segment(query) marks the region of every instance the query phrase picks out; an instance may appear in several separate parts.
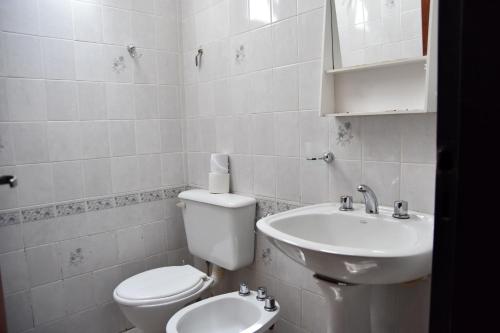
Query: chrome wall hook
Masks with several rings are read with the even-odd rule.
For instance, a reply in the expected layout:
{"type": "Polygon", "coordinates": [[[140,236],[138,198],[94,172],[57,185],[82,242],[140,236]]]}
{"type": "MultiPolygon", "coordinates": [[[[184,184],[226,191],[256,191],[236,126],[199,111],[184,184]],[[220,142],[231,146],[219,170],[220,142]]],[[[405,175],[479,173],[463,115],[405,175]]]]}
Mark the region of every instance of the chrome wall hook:
{"type": "Polygon", "coordinates": [[[195,57],[195,66],[199,68],[201,67],[203,53],[203,49],[201,48],[199,48],[195,57]]]}
{"type": "Polygon", "coordinates": [[[142,54],[138,53],[135,45],[130,44],[130,45],[127,46],[127,50],[131,57],[135,59],[138,59],[142,57],[142,54]]]}
{"type": "Polygon", "coordinates": [[[329,163],[333,162],[334,158],[335,158],[333,153],[331,152],[325,152],[325,153],[318,157],[306,158],[306,160],[313,161],[322,160],[327,163],[329,163]]]}

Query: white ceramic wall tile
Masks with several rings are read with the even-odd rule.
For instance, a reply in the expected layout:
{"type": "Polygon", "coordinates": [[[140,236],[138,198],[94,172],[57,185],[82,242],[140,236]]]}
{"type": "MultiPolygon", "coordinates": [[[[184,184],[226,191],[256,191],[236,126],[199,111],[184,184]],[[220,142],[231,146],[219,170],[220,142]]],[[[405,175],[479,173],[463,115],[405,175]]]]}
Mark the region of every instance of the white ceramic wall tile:
{"type": "Polygon", "coordinates": [[[297,134],[299,131],[299,112],[284,112],[275,114],[274,119],[275,147],[275,154],[281,156],[299,156],[300,146],[300,138],[297,134]]]}
{"type": "Polygon", "coordinates": [[[2,148],[0,148],[0,166],[7,165],[14,165],[14,145],[12,133],[11,125],[6,123],[0,123],[0,140],[2,148]]]}
{"type": "Polygon", "coordinates": [[[47,145],[47,129],[45,123],[16,123],[11,126],[15,160],[17,164],[31,163],[48,161],[49,155],[47,145]]]}
{"type": "Polygon", "coordinates": [[[415,116],[411,115],[401,122],[401,137],[402,141],[401,152],[401,162],[420,163],[436,163],[436,114],[429,114],[427,115],[415,116]]]}
{"type": "Polygon", "coordinates": [[[10,78],[5,80],[5,89],[7,110],[10,120],[15,121],[28,121],[47,120],[46,101],[45,81],[41,80],[23,79],[18,79],[10,78]]]}
{"type": "Polygon", "coordinates": [[[0,14],[0,28],[5,31],[18,32],[18,33],[35,34],[39,33],[39,27],[38,8],[36,0],[5,0],[2,4],[3,8],[0,14]]]}
{"type": "Polygon", "coordinates": [[[272,31],[273,39],[273,65],[276,67],[292,64],[297,62],[298,56],[298,36],[297,19],[296,16],[273,25],[272,31]]]}
{"type": "Polygon", "coordinates": [[[277,286],[276,298],[280,301],[280,316],[294,324],[300,325],[301,307],[301,290],[291,285],[278,281],[277,286]]]}
{"type": "Polygon", "coordinates": [[[171,154],[162,154],[161,160],[162,166],[162,184],[166,186],[171,186],[183,184],[185,183],[184,166],[184,157],[182,153],[175,153],[171,154]]]}
{"type": "Polygon", "coordinates": [[[273,102],[273,111],[293,111],[298,110],[298,66],[294,65],[292,66],[284,67],[277,69],[273,69],[273,82],[272,86],[273,102]]]}
{"type": "Polygon", "coordinates": [[[75,40],[83,41],[96,42],[102,42],[102,7],[89,3],[78,2],[74,1],[73,4],[73,14],[74,24],[75,40]]]}
{"type": "Polygon", "coordinates": [[[330,178],[331,200],[332,201],[337,203],[342,195],[349,195],[353,197],[356,202],[363,202],[362,195],[356,190],[357,186],[361,184],[362,180],[362,165],[361,161],[357,161],[335,160],[333,168],[330,168],[330,178]]]}
{"type": "Polygon", "coordinates": [[[47,116],[48,120],[78,120],[77,97],[77,87],[74,82],[57,80],[58,81],[51,81],[47,80],[45,83],[47,104],[47,116]]]}
{"type": "Polygon", "coordinates": [[[83,198],[83,176],[81,162],[79,161],[69,161],[65,162],[53,163],[53,171],[54,197],[55,201],[63,201],[83,198]]]}
{"type": "Polygon", "coordinates": [[[274,197],[276,194],[276,178],[277,158],[268,156],[254,156],[253,160],[254,180],[254,186],[253,184],[254,193],[258,195],[270,197],[274,197]]]}
{"type": "Polygon", "coordinates": [[[363,148],[363,160],[378,161],[399,162],[401,153],[400,117],[394,116],[389,116],[387,117],[378,117],[363,119],[362,132],[364,145],[363,148]]]}
{"type": "Polygon", "coordinates": [[[95,271],[92,274],[92,285],[93,295],[95,303],[100,304],[107,302],[112,301],[112,297],[113,291],[116,287],[122,280],[122,274],[120,266],[111,267],[95,271]]]}
{"type": "MultiPolygon", "coordinates": [[[[151,119],[159,117],[158,110],[158,91],[157,86],[153,85],[134,85],[134,103],[135,111],[137,119],[151,119]]],[[[161,92],[163,93],[166,91],[162,88],[161,92]]]]}
{"type": "Polygon", "coordinates": [[[234,123],[235,119],[232,117],[218,117],[215,119],[216,133],[216,148],[217,152],[230,153],[234,152],[234,147],[235,127],[234,123]]]}
{"type": "Polygon", "coordinates": [[[131,12],[119,9],[107,7],[103,7],[103,41],[106,43],[124,45],[128,45],[131,41],[131,12]]]}
{"type": "Polygon", "coordinates": [[[174,53],[164,52],[158,51],[157,54],[158,78],[158,82],[161,84],[167,84],[174,85],[179,83],[179,76],[178,55],[174,53]]]}
{"type": "Polygon", "coordinates": [[[64,295],[66,312],[69,314],[73,313],[92,307],[94,304],[92,289],[92,278],[91,274],[86,274],[67,279],[64,280],[64,295]]]}
{"type": "Polygon", "coordinates": [[[320,63],[317,61],[312,62],[302,63],[299,68],[299,106],[301,110],[309,110],[318,109],[319,105],[319,82],[318,78],[321,72],[320,63]]]}
{"type": "Polygon", "coordinates": [[[82,157],[81,130],[79,122],[48,122],[47,132],[49,151],[49,157],[51,161],[58,161],[78,159],[82,157]]]}
{"type": "Polygon", "coordinates": [[[231,179],[230,183],[232,191],[244,193],[253,193],[253,166],[252,157],[247,155],[231,155],[230,159],[231,173],[231,179]]]}
{"type": "Polygon", "coordinates": [[[298,12],[300,13],[304,12],[317,8],[321,7],[324,5],[324,1],[320,0],[298,0],[298,12]]]}
{"type": "Polygon", "coordinates": [[[277,168],[276,191],[276,197],[283,200],[287,200],[296,202],[300,202],[300,160],[296,158],[286,158],[280,157],[277,161],[277,168]]]}
{"type": "Polygon", "coordinates": [[[9,75],[19,77],[41,78],[43,74],[40,38],[27,35],[9,34],[5,34],[5,38],[4,40],[6,52],[6,70],[9,75]]]}
{"type": "Polygon", "coordinates": [[[28,267],[24,250],[20,250],[0,255],[0,265],[2,268],[2,281],[4,292],[7,295],[19,291],[24,290],[28,288],[30,284],[28,271],[28,267]]]}
{"type": "Polygon", "coordinates": [[[136,136],[136,145],[138,154],[157,153],[161,151],[160,123],[154,120],[139,120],[135,122],[136,130],[135,128],[136,136]]]}
{"type": "Polygon", "coordinates": [[[141,13],[132,13],[131,21],[132,27],[132,41],[136,46],[146,48],[156,48],[155,20],[155,16],[141,13]]]}
{"type": "Polygon", "coordinates": [[[129,192],[137,190],[139,187],[138,164],[137,157],[119,157],[111,159],[111,170],[112,188],[114,193],[129,192]]]}
{"type": "Polygon", "coordinates": [[[98,196],[107,195],[111,193],[111,176],[110,159],[93,159],[84,161],[83,160],[84,181],[84,190],[85,196],[90,197],[98,196]]]}
{"type": "Polygon", "coordinates": [[[77,80],[96,81],[104,81],[104,71],[103,50],[101,45],[97,44],[81,42],[75,42],[75,56],[76,78],[77,80]]]}
{"type": "Polygon", "coordinates": [[[401,187],[400,198],[409,202],[409,209],[433,214],[434,212],[435,173],[435,165],[427,165],[409,164],[403,163],[401,166],[401,187]]]}
{"type": "Polygon", "coordinates": [[[42,44],[44,61],[45,77],[52,79],[74,79],[75,75],[74,46],[73,41],[59,40],[60,39],[42,38],[42,44]]]}
{"type": "Polygon", "coordinates": [[[163,221],[161,222],[151,223],[143,226],[143,236],[146,256],[149,256],[163,252],[166,248],[165,243],[165,231],[166,225],[163,221]]]}
{"type": "Polygon", "coordinates": [[[48,0],[41,0],[38,2],[40,22],[40,34],[45,36],[69,39],[73,39],[73,28],[72,5],[72,1],[48,0]]]}
{"type": "Polygon", "coordinates": [[[181,122],[180,120],[173,120],[162,120],[159,122],[160,126],[161,138],[161,152],[181,152],[183,149],[182,139],[181,122]]]}
{"type": "Polygon", "coordinates": [[[108,119],[136,119],[134,108],[133,97],[134,99],[133,89],[133,85],[129,84],[118,84],[106,83],[106,90],[107,112],[108,119]]]}
{"type": "Polygon", "coordinates": [[[275,22],[293,16],[295,16],[297,12],[297,0],[272,0],[271,5],[272,3],[272,21],[275,22]]]}
{"type": "Polygon", "coordinates": [[[323,9],[318,9],[304,14],[303,14],[298,17],[298,49],[299,59],[303,61],[321,58],[322,42],[322,35],[323,9]]]}
{"type": "Polygon", "coordinates": [[[31,290],[35,326],[36,325],[61,318],[65,315],[66,311],[65,309],[64,288],[63,280],[49,284],[36,287],[31,290]]]}
{"type": "Polygon", "coordinates": [[[31,282],[31,286],[35,286],[57,281],[61,279],[61,262],[56,243],[26,249],[27,262],[29,270],[29,274],[31,282]]]}
{"type": "Polygon", "coordinates": [[[114,82],[131,83],[133,80],[134,71],[133,69],[135,66],[133,59],[129,55],[124,46],[105,45],[103,50],[104,52],[104,60],[105,80],[110,82],[114,82]]]}
{"type": "Polygon", "coordinates": [[[378,162],[363,162],[363,183],[371,187],[376,194],[380,205],[391,206],[393,205],[394,201],[398,200],[400,196],[400,179],[401,167],[400,163],[378,162]]]}
{"type": "Polygon", "coordinates": [[[177,86],[160,85],[158,88],[158,109],[160,118],[181,118],[181,111],[179,97],[179,90],[177,86]]]}
{"type": "MultiPolygon", "coordinates": [[[[19,204],[18,201],[18,192],[16,187],[12,189],[6,186],[0,189],[0,209],[4,209],[17,208],[19,204]]],[[[10,174],[15,176],[15,167],[0,167],[1,174],[6,175],[10,174]]]]}
{"type": "Polygon", "coordinates": [[[261,114],[252,116],[253,120],[252,132],[253,134],[253,145],[252,149],[254,154],[263,155],[274,155],[275,153],[274,149],[275,145],[274,120],[273,114],[261,114]]]}
{"type": "MultiPolygon", "coordinates": [[[[23,240],[22,228],[21,224],[16,224],[14,225],[4,226],[0,235],[0,253],[4,253],[9,252],[16,250],[22,249],[24,245],[23,240]]],[[[3,198],[2,201],[3,203],[3,198]]]]}
{"type": "Polygon", "coordinates": [[[140,227],[134,227],[132,228],[122,229],[117,232],[118,241],[119,261],[122,262],[128,261],[140,258],[144,256],[145,251],[143,237],[143,229],[140,227]]]}
{"type": "Polygon", "coordinates": [[[138,156],[139,174],[139,184],[140,188],[145,189],[153,189],[158,187],[158,184],[161,184],[161,164],[160,155],[156,154],[154,155],[150,155],[138,156]]]}
{"type": "Polygon", "coordinates": [[[331,134],[330,141],[331,141],[330,145],[335,153],[335,157],[338,159],[349,160],[361,160],[362,156],[362,139],[361,134],[362,118],[354,117],[347,118],[335,118],[330,123],[330,130],[331,134]]]}
{"type": "Polygon", "coordinates": [[[33,315],[31,303],[31,294],[27,291],[18,293],[5,297],[5,302],[7,321],[7,328],[9,332],[22,332],[31,329],[33,326],[33,315]]]}
{"type": "Polygon", "coordinates": [[[319,203],[328,201],[329,174],[328,169],[328,165],[321,161],[311,161],[301,160],[301,173],[300,177],[301,185],[301,201],[305,203],[319,203]]]}
{"type": "Polygon", "coordinates": [[[81,127],[82,143],[82,154],[85,159],[89,158],[110,157],[110,152],[109,141],[108,126],[107,122],[103,121],[86,121],[84,122],[80,122],[81,127]]]}
{"type": "Polygon", "coordinates": [[[106,119],[106,101],[104,85],[103,83],[85,82],[78,82],[78,109],[79,115],[81,120],[87,120],[106,119]]]}
{"type": "Polygon", "coordinates": [[[16,171],[18,179],[19,179],[18,190],[19,203],[21,207],[40,204],[44,204],[52,202],[54,197],[53,192],[52,169],[50,164],[34,164],[30,165],[17,166],[16,171]]]}

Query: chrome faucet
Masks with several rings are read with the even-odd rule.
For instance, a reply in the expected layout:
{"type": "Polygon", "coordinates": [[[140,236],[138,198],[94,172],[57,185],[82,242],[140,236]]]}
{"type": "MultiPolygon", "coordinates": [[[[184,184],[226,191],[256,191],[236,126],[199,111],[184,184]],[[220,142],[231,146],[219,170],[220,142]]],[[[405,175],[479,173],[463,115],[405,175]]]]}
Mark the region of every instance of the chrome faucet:
{"type": "Polygon", "coordinates": [[[357,191],[361,192],[363,194],[365,203],[365,212],[369,214],[378,214],[378,201],[376,196],[373,190],[369,187],[366,185],[362,184],[357,187],[357,191]]]}

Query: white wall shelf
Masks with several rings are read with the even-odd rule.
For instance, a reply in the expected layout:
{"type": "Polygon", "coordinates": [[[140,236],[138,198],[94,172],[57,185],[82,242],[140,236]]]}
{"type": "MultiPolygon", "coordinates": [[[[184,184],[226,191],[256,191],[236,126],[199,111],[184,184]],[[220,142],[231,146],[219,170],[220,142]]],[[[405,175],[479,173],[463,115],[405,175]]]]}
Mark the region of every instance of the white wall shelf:
{"type": "Polygon", "coordinates": [[[371,64],[361,65],[357,66],[347,67],[336,69],[327,69],[326,72],[328,74],[332,74],[348,72],[367,70],[378,68],[391,67],[399,66],[408,64],[417,63],[421,63],[425,64],[427,60],[426,55],[421,57],[411,58],[389,61],[380,62],[371,64]]]}
{"type": "Polygon", "coordinates": [[[320,116],[361,116],[407,114],[416,114],[436,111],[437,91],[437,28],[437,7],[438,0],[431,0],[427,56],[421,56],[347,67],[340,67],[340,47],[337,36],[338,31],[334,6],[335,1],[325,0],[324,11],[323,49],[322,56],[322,68],[320,82],[320,116]]]}

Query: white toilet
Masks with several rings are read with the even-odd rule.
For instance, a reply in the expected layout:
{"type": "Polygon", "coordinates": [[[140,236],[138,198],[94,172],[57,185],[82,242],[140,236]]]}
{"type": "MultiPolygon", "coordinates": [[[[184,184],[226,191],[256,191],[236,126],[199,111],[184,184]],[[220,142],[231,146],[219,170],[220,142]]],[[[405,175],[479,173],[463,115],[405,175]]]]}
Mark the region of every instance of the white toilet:
{"type": "Polygon", "coordinates": [[[115,289],[113,294],[114,298],[129,321],[145,333],[165,332],[165,328],[168,321],[177,311],[196,300],[217,281],[221,269],[236,270],[251,264],[254,257],[254,223],[256,199],[233,194],[212,194],[205,190],[187,190],[179,194],[181,201],[177,206],[182,207],[189,251],[194,255],[208,261],[213,264],[212,271],[217,273],[210,276],[189,265],[165,267],[150,270],[131,277],[120,283],[115,289]]]}

